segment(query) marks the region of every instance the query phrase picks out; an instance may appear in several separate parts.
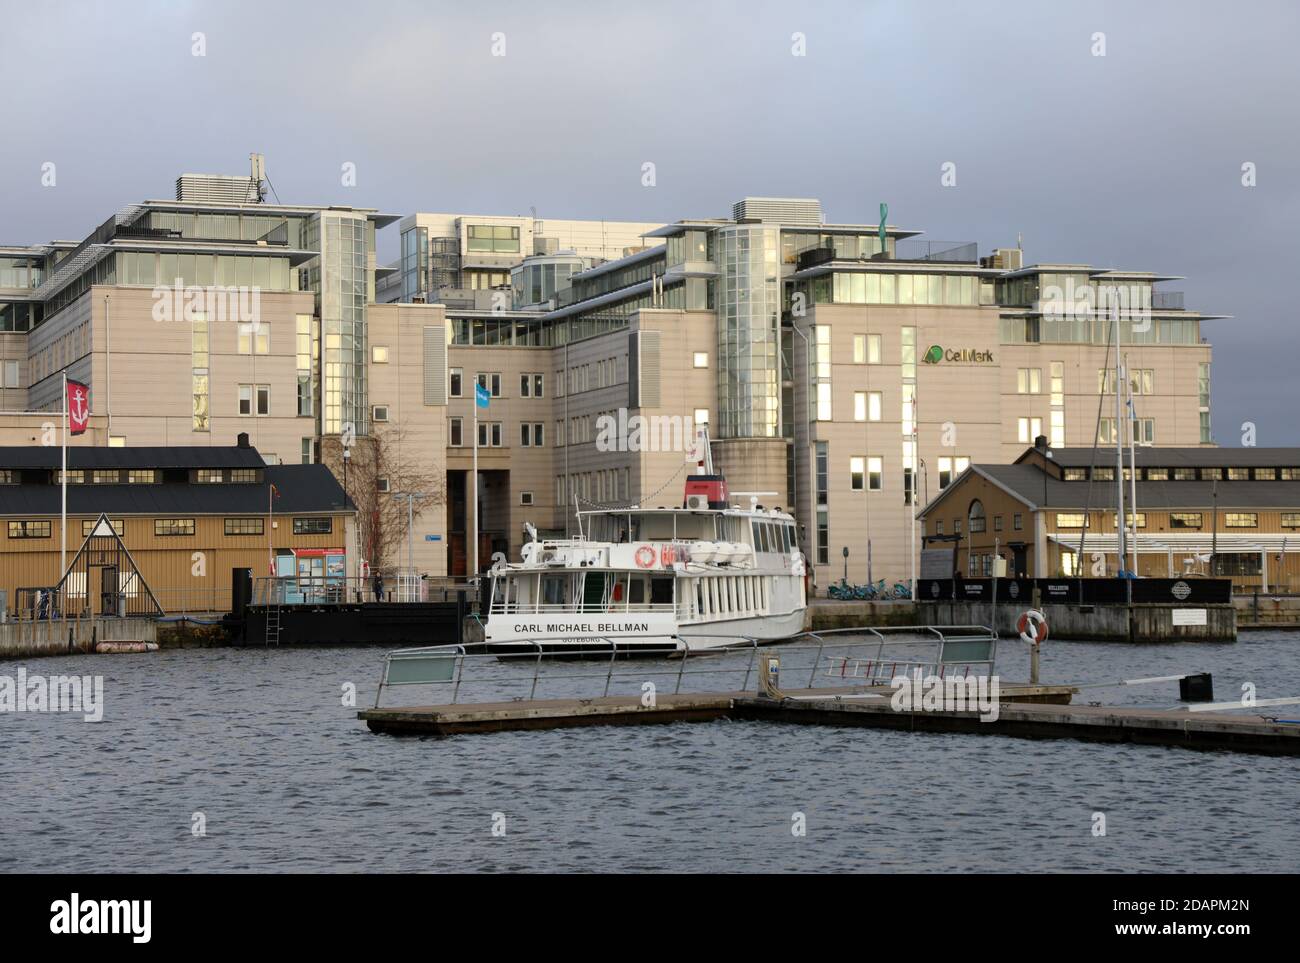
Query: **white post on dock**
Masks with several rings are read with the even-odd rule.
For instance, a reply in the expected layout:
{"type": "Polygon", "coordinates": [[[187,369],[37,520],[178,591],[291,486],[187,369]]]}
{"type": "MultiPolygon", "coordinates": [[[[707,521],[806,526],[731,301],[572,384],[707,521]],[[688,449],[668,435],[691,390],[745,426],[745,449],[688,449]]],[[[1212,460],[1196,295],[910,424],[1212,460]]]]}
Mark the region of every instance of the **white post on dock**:
{"type": "Polygon", "coordinates": [[[66,368],[62,373],[62,388],[63,408],[62,431],[62,464],[61,487],[61,558],[59,576],[61,581],[66,571],[66,553],[67,543],[66,538],[67,516],[67,443],[69,418],[67,376],[66,368]]]}

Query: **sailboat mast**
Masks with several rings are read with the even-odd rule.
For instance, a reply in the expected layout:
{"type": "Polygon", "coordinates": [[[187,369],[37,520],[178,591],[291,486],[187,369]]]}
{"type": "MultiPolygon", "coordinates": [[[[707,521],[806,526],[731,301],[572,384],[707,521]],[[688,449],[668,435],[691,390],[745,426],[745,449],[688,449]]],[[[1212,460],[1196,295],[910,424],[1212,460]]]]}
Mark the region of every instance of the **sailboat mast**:
{"type": "Polygon", "coordinates": [[[1115,415],[1114,438],[1116,449],[1117,520],[1117,563],[1121,577],[1125,571],[1126,535],[1124,497],[1124,459],[1121,427],[1124,423],[1122,415],[1123,400],[1122,381],[1123,367],[1119,350],[1120,342],[1120,313],[1118,299],[1112,290],[1111,312],[1113,321],[1113,336],[1116,349],[1115,415]]]}
{"type": "MultiPolygon", "coordinates": [[[[1130,570],[1136,577],[1138,562],[1138,531],[1136,489],[1136,478],[1137,474],[1136,459],[1136,413],[1132,375],[1128,375],[1127,382],[1129,418],[1130,466],[1130,502],[1129,513],[1133,520],[1130,545],[1130,570]]],[[[1127,355],[1125,361],[1126,374],[1130,370],[1127,355]]]]}

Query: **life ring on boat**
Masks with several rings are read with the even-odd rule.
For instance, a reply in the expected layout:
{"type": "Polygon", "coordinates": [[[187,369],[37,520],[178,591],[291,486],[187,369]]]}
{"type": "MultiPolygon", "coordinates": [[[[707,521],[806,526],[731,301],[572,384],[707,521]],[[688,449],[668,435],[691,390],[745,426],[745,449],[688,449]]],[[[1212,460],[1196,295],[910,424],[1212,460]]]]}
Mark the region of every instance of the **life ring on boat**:
{"type": "Polygon", "coordinates": [[[642,545],[635,551],[635,561],[638,567],[645,568],[653,568],[657,559],[657,553],[653,547],[646,545],[642,545]]]}

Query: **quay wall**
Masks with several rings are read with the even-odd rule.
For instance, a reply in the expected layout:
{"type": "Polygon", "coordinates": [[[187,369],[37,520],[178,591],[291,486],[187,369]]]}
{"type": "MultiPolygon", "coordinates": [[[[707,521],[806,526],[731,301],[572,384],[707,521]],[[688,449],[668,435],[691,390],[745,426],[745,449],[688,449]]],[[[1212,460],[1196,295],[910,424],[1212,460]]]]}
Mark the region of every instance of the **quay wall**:
{"type": "Polygon", "coordinates": [[[12,621],[0,623],[0,659],[15,659],[35,656],[64,655],[76,652],[91,652],[96,642],[110,641],[157,642],[157,622],[146,618],[106,618],[74,621],[12,621]]]}

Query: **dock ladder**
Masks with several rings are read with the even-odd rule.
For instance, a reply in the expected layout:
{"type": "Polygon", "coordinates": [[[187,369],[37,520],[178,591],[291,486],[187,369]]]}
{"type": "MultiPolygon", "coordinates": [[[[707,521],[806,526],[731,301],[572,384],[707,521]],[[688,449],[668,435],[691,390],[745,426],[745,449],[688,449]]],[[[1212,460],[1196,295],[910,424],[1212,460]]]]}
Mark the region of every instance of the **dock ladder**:
{"type": "Polygon", "coordinates": [[[268,594],[265,618],[265,644],[269,646],[273,645],[278,646],[280,642],[281,626],[281,601],[278,593],[273,591],[268,594]]]}

